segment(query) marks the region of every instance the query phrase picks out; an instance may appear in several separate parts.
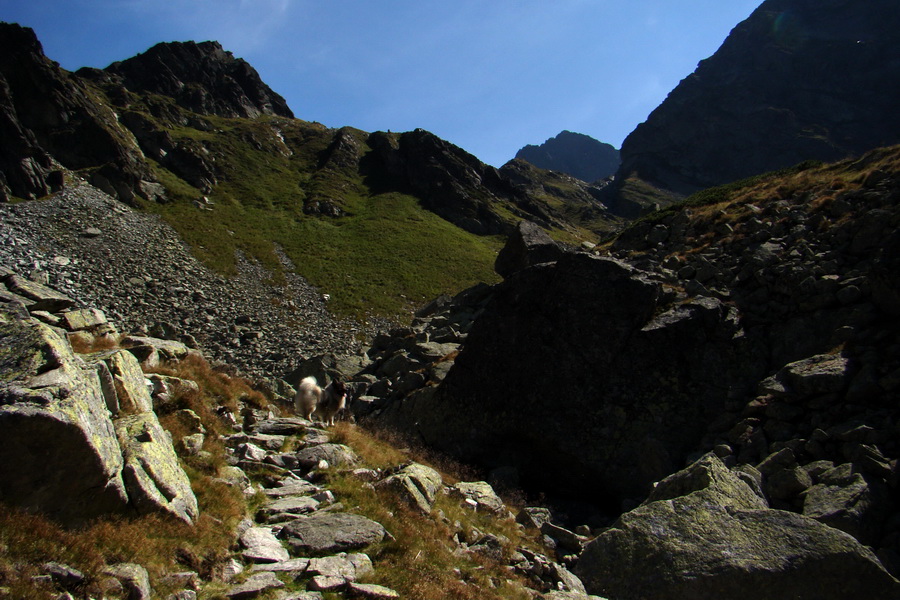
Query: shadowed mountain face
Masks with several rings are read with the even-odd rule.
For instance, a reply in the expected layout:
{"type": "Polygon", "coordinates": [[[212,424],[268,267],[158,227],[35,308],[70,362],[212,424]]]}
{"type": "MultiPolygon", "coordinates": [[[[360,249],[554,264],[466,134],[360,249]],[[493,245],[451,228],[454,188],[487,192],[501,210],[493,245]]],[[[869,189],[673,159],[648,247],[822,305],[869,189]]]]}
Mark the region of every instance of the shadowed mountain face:
{"type": "Polygon", "coordinates": [[[612,146],[585,135],[568,131],[564,131],[540,145],[528,145],[517,151],[516,158],[525,160],[540,168],[562,172],[587,182],[593,182],[609,176],[615,173],[620,163],[619,151],[612,146]]]}
{"type": "MultiPolygon", "coordinates": [[[[890,0],[874,0],[862,3],[845,0],[767,0],[745,21],[736,26],[719,50],[682,81],[656,110],[624,140],[622,151],[622,166],[617,176],[621,198],[636,199],[627,182],[641,181],[659,189],[664,197],[685,196],[697,190],[810,160],[834,160],[900,141],[900,117],[894,107],[900,91],[900,56],[896,51],[897,32],[900,25],[900,5],[890,0]]],[[[622,211],[622,207],[611,201],[611,207],[622,211]]]]}

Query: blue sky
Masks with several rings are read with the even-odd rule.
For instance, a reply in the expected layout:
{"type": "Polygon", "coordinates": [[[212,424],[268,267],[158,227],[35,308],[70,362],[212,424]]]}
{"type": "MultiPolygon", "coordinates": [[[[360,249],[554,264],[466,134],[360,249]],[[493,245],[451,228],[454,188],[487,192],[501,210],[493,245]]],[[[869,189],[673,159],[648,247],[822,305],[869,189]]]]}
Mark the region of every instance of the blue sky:
{"type": "Polygon", "coordinates": [[[527,143],[539,144],[567,128],[617,146],[700,61],[715,52],[730,31],[762,2],[749,0],[403,0],[0,0],[0,19],[34,28],[47,56],[71,71],[83,66],[101,67],[132,56],[161,41],[215,40],[256,68],[266,83],[285,98],[297,117],[335,127],[350,125],[367,131],[427,129],[498,167],[527,143]]]}

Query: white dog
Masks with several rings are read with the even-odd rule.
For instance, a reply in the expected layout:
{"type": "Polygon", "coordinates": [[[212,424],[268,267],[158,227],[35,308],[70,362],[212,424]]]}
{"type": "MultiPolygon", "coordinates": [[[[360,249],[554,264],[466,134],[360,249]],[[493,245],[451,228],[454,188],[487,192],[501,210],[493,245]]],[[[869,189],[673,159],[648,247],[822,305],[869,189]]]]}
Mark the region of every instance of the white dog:
{"type": "Polygon", "coordinates": [[[346,407],[347,388],[342,382],[336,380],[324,388],[319,386],[315,377],[310,376],[303,379],[298,386],[294,402],[296,412],[311,421],[314,413],[318,415],[325,424],[334,425],[335,419],[339,412],[346,407]]]}

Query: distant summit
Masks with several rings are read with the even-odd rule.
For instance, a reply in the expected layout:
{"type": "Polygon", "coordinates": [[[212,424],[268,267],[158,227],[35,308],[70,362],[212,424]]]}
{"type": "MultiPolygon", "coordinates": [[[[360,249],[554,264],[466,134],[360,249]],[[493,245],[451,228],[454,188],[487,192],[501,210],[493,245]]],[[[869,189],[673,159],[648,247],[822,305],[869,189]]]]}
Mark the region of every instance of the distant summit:
{"type": "Polygon", "coordinates": [[[618,169],[620,162],[619,151],[609,144],[601,142],[589,136],[564,130],[554,138],[549,139],[540,146],[528,145],[518,151],[515,158],[525,160],[540,168],[562,172],[587,182],[593,182],[611,175],[618,169]]]}

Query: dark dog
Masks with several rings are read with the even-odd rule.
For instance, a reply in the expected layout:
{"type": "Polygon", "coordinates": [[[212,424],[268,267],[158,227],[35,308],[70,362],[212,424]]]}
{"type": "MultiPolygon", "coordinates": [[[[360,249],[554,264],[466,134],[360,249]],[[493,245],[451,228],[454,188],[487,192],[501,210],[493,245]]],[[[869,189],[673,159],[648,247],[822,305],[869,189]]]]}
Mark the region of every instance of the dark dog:
{"type": "Polygon", "coordinates": [[[327,425],[334,425],[336,416],[346,407],[347,390],[345,384],[336,380],[324,388],[319,386],[315,377],[310,376],[303,379],[298,387],[294,402],[296,412],[311,421],[314,413],[327,425]]]}

